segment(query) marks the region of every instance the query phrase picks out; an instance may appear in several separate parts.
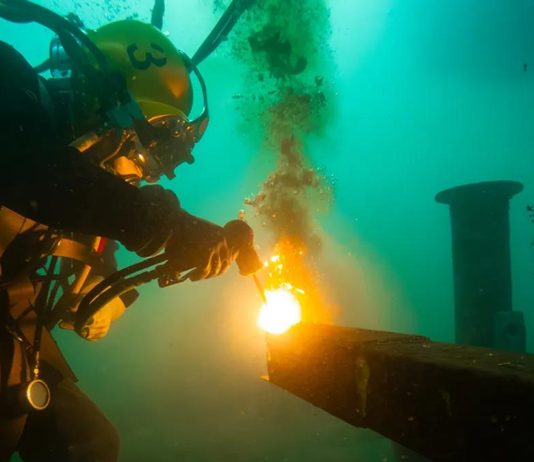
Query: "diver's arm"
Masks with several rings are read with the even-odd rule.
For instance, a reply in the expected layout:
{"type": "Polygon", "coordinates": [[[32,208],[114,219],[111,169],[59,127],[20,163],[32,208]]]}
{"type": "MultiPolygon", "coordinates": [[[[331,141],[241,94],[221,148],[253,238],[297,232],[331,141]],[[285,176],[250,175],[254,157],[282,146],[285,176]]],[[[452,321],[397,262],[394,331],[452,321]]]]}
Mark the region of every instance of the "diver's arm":
{"type": "Polygon", "coordinates": [[[177,199],[172,193],[161,188],[146,190],[133,187],[122,180],[94,165],[85,157],[73,148],[57,146],[29,149],[33,143],[26,147],[14,146],[6,142],[0,160],[0,203],[27,217],[39,222],[59,229],[109,237],[118,240],[131,250],[140,251],[146,247],[145,253],[150,253],[162,247],[170,234],[172,226],[179,221],[180,214],[184,214],[177,199]]]}
{"type": "Polygon", "coordinates": [[[108,237],[117,240],[142,257],[152,255],[164,247],[172,266],[181,271],[196,268],[189,277],[192,281],[221,275],[237,257],[238,248],[230,246],[226,240],[223,228],[212,223],[189,214],[181,208],[178,200],[173,193],[158,186],[148,186],[138,189],[93,164],[85,157],[73,148],[66,147],[27,153],[23,158],[25,163],[15,160],[20,151],[0,154],[0,203],[29,218],[58,229],[108,237]]]}
{"type": "Polygon", "coordinates": [[[23,57],[7,44],[0,42],[0,203],[27,217],[58,229],[108,237],[117,240],[141,256],[151,255],[165,246],[169,259],[186,268],[197,268],[197,273],[190,278],[198,279],[220,275],[235,258],[235,252],[228,247],[221,227],[199,219],[182,210],[176,196],[160,187],[150,186],[138,189],[92,163],[88,157],[61,142],[55,131],[53,120],[45,107],[41,105],[37,75],[23,57]]]}
{"type": "Polygon", "coordinates": [[[0,42],[0,205],[4,205],[23,215],[42,223],[59,229],[109,237],[120,241],[132,250],[148,253],[161,247],[171,233],[171,223],[177,221],[181,212],[180,206],[175,196],[169,192],[141,191],[95,165],[75,149],[65,145],[58,137],[52,118],[40,101],[38,78],[32,68],[22,56],[7,44],[0,42]]]}

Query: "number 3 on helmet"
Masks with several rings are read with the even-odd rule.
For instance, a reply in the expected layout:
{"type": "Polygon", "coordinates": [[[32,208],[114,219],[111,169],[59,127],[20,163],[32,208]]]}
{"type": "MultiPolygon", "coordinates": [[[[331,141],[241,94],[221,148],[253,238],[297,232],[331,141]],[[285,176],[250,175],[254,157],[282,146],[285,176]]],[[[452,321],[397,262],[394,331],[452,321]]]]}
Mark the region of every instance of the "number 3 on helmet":
{"type": "Polygon", "coordinates": [[[163,33],[151,25],[135,20],[126,20],[111,23],[87,34],[105,57],[111,69],[120,72],[125,80],[128,90],[139,106],[145,118],[155,126],[173,127],[174,136],[170,137],[166,146],[158,146],[152,150],[152,155],[161,166],[162,172],[173,178],[176,166],[183,162],[193,162],[191,151],[196,142],[201,138],[207,127],[208,118],[207,97],[204,81],[196,68],[191,69],[190,60],[183,52],[179,51],[163,33]],[[199,117],[192,121],[187,120],[191,111],[193,97],[190,76],[192,70],[200,80],[204,101],[204,109],[199,117]]]}

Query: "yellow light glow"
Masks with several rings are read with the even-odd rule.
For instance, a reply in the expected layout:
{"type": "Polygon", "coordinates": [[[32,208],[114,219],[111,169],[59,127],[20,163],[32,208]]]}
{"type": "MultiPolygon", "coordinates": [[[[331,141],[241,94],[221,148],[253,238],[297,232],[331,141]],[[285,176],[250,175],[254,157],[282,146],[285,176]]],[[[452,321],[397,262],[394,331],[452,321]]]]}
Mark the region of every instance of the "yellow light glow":
{"type": "Polygon", "coordinates": [[[259,328],[271,334],[282,334],[301,321],[301,308],[299,302],[291,291],[287,288],[283,287],[278,289],[267,291],[265,293],[267,302],[261,307],[257,323],[259,328]]]}

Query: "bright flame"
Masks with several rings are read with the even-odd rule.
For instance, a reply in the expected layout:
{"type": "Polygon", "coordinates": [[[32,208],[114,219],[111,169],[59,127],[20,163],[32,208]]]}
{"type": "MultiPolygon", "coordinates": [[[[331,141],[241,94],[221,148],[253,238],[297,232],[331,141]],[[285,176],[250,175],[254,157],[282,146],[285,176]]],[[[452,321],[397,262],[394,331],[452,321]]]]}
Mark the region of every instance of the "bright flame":
{"type": "Polygon", "coordinates": [[[267,302],[261,307],[257,324],[263,330],[271,334],[282,334],[301,321],[301,308],[298,300],[288,287],[283,287],[273,290],[269,290],[265,292],[267,302]]]}

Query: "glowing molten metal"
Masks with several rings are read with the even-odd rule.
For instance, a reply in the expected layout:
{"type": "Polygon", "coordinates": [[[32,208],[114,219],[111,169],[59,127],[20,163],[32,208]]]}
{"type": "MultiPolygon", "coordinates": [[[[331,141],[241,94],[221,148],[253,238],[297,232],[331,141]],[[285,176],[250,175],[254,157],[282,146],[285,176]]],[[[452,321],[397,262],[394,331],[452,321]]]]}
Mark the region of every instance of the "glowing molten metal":
{"type": "Polygon", "coordinates": [[[263,330],[271,334],[282,334],[301,321],[301,310],[300,303],[292,292],[290,285],[283,285],[285,286],[272,290],[265,291],[266,301],[261,308],[260,311],[257,324],[263,330]]]}

